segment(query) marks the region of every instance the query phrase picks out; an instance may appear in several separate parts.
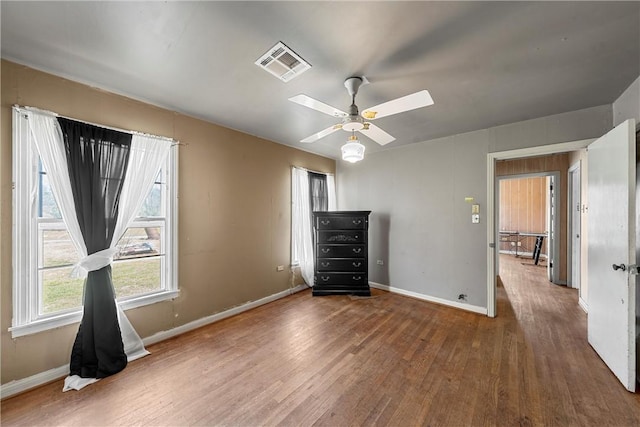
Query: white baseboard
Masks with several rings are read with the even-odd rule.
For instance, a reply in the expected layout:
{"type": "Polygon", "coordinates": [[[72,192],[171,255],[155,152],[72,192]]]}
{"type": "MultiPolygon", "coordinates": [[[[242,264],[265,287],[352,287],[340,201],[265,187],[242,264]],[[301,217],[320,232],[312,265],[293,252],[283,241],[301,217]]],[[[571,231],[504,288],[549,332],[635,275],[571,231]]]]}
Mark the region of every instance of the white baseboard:
{"type": "Polygon", "coordinates": [[[69,364],[40,373],[23,379],[15,380],[1,386],[0,391],[0,398],[3,399],[23,392],[62,378],[69,374],[69,364]]]}
{"type": "Polygon", "coordinates": [[[588,313],[588,306],[586,302],[580,297],[579,298],[579,305],[583,310],[586,313],[588,313]]]}
{"type": "MultiPolygon", "coordinates": [[[[303,290],[308,289],[308,285],[302,284],[294,287],[266,297],[258,300],[249,302],[213,315],[179,326],[170,330],[159,332],[142,340],[145,345],[151,345],[201,327],[244,312],[303,290]]],[[[17,394],[22,393],[36,387],[61,379],[69,374],[69,364],[63,366],[39,373],[23,379],[11,381],[0,386],[0,399],[4,399],[17,394]]]]}
{"type": "Polygon", "coordinates": [[[166,331],[162,331],[143,339],[143,342],[145,346],[154,344],[204,326],[224,319],[241,313],[279,299],[298,292],[308,288],[307,285],[302,284],[281,292],[265,297],[261,299],[243,304],[215,314],[188,323],[166,331]]]}
{"type": "Polygon", "coordinates": [[[447,300],[440,298],[426,295],[394,287],[373,282],[369,282],[370,286],[374,288],[384,290],[389,292],[411,297],[429,302],[435,303],[476,313],[487,315],[487,308],[459,302],[447,300]]]}

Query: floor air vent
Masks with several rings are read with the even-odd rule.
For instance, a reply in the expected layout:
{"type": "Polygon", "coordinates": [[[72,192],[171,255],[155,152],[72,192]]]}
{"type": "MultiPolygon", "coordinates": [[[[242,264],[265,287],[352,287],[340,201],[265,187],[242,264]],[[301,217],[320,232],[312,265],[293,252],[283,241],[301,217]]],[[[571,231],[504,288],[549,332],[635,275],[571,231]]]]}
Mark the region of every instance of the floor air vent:
{"type": "Polygon", "coordinates": [[[283,43],[279,42],[266,53],[257,60],[255,64],[261,67],[281,80],[286,83],[312,67],[308,63],[283,43]]]}

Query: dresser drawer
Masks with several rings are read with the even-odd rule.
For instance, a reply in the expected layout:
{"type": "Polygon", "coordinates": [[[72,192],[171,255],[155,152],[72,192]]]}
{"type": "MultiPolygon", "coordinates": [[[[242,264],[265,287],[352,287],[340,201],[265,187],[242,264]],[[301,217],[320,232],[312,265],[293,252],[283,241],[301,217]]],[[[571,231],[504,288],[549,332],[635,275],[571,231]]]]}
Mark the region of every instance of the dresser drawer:
{"type": "Polygon", "coordinates": [[[363,258],[367,255],[365,244],[345,245],[318,244],[317,247],[316,258],[363,258]]]}
{"type": "Polygon", "coordinates": [[[318,243],[322,244],[325,243],[333,244],[342,243],[363,243],[365,239],[366,232],[362,231],[351,231],[349,230],[345,231],[335,230],[330,231],[319,231],[317,235],[318,235],[318,243]]]}
{"type": "Polygon", "coordinates": [[[316,228],[319,230],[329,230],[333,229],[344,230],[346,229],[351,230],[363,230],[367,229],[368,218],[360,216],[346,216],[334,217],[318,216],[316,219],[316,228]]]}
{"type": "Polygon", "coordinates": [[[371,292],[368,284],[361,284],[355,285],[315,285],[312,289],[312,295],[317,296],[327,295],[344,294],[348,294],[362,296],[371,296],[371,292]]]}
{"type": "Polygon", "coordinates": [[[324,258],[317,261],[316,268],[317,271],[352,272],[367,272],[367,266],[365,260],[361,258],[344,258],[340,259],[328,258],[324,258]]]}
{"type": "Polygon", "coordinates": [[[368,283],[367,279],[367,275],[363,273],[319,273],[314,276],[314,280],[315,284],[319,286],[330,285],[365,285],[368,283]]]}

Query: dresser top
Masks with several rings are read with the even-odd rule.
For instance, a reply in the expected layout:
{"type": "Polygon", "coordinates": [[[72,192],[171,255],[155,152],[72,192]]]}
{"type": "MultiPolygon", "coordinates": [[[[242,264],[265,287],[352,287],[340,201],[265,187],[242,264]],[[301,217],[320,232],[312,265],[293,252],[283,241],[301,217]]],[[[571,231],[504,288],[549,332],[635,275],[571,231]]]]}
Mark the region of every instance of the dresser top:
{"type": "Polygon", "coordinates": [[[370,211],[315,211],[314,210],[313,215],[322,216],[324,215],[329,216],[367,216],[372,212],[370,211]]]}

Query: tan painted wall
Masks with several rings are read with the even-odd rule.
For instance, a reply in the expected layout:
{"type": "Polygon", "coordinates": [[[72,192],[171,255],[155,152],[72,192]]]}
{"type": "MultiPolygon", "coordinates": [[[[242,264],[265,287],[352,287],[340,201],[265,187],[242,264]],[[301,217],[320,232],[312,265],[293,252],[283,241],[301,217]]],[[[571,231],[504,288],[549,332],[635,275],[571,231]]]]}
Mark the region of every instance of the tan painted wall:
{"type": "Polygon", "coordinates": [[[258,138],[67,80],[3,60],[1,66],[0,207],[1,355],[2,359],[1,384],[68,364],[77,324],[15,339],[8,332],[12,316],[12,271],[11,267],[12,203],[11,184],[12,176],[11,106],[15,104],[38,107],[80,120],[174,138],[189,145],[179,148],[179,281],[180,295],[177,299],[127,311],[127,315],[140,335],[146,337],[241,304],[286,290],[292,282],[288,267],[284,272],[276,272],[276,266],[290,264],[290,237],[291,209],[290,166],[295,165],[335,174],[335,161],[258,138]]]}
{"type": "Polygon", "coordinates": [[[558,171],[560,174],[560,205],[558,209],[560,220],[560,229],[559,233],[560,245],[560,260],[559,281],[566,281],[567,277],[567,186],[569,161],[567,153],[544,156],[511,160],[500,161],[496,162],[496,177],[541,172],[549,172],[558,171]]]}

